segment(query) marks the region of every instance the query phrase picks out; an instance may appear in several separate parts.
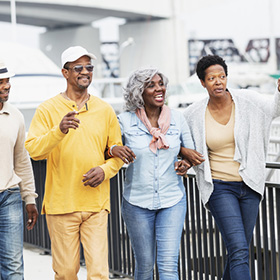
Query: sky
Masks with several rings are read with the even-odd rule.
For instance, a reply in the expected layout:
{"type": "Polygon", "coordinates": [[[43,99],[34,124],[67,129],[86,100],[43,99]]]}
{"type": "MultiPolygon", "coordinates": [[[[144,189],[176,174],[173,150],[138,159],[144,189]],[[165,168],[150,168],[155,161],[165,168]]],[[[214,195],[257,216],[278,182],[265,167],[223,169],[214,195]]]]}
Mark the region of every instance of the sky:
{"type": "MultiPolygon", "coordinates": [[[[232,38],[240,48],[245,49],[249,39],[276,36],[280,37],[280,17],[278,16],[280,8],[280,0],[222,0],[188,0],[184,14],[178,15],[182,18],[186,28],[186,38],[210,39],[219,38],[232,38]]],[[[38,35],[46,30],[45,28],[17,25],[17,42],[30,46],[38,47],[39,42],[38,35]]],[[[93,26],[100,27],[101,41],[112,41],[118,39],[118,25],[125,22],[121,19],[110,18],[94,23],[93,26]]],[[[1,38],[10,41],[14,40],[14,33],[11,24],[0,22],[1,38]]]]}
{"type": "MultiPolygon", "coordinates": [[[[280,10],[280,0],[222,0],[188,0],[186,12],[179,15],[185,25],[186,35],[186,39],[209,39],[232,38],[236,46],[241,52],[245,52],[249,39],[269,38],[274,36],[280,38],[280,18],[278,14],[280,10]]],[[[16,41],[25,45],[37,48],[39,47],[39,34],[45,32],[45,28],[35,27],[31,26],[17,25],[16,32],[16,36],[11,24],[0,22],[1,35],[0,40],[11,41],[16,41]]],[[[93,23],[94,27],[100,28],[100,37],[101,41],[118,41],[118,25],[123,24],[125,20],[110,18],[93,23]]]]}

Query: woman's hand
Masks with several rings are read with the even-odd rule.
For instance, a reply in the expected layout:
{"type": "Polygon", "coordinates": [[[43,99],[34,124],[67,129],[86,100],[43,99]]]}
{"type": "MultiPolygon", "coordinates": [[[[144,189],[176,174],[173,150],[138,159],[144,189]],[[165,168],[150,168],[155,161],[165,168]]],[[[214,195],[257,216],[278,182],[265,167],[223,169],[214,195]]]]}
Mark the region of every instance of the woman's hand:
{"type": "Polygon", "coordinates": [[[195,166],[201,164],[201,163],[206,160],[204,159],[202,154],[201,154],[195,150],[186,148],[185,147],[181,147],[180,152],[180,154],[182,157],[190,162],[192,166],[195,166]]]}
{"type": "Polygon", "coordinates": [[[183,159],[183,160],[175,162],[174,167],[175,165],[175,170],[177,175],[181,175],[182,176],[186,175],[187,171],[191,166],[191,165],[187,160],[183,159]]]}
{"type": "Polygon", "coordinates": [[[136,156],[131,149],[126,146],[115,146],[111,149],[111,153],[114,157],[118,157],[123,160],[123,162],[128,164],[129,163],[134,162],[134,159],[136,159],[136,156]]]}

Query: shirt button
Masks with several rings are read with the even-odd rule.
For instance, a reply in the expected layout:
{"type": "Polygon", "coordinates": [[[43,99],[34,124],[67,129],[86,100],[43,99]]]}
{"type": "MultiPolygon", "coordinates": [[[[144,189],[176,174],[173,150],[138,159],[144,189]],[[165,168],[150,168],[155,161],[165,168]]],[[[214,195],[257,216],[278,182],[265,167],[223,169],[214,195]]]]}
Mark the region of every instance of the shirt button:
{"type": "Polygon", "coordinates": [[[158,193],[157,189],[155,192],[156,193],[158,193]]]}

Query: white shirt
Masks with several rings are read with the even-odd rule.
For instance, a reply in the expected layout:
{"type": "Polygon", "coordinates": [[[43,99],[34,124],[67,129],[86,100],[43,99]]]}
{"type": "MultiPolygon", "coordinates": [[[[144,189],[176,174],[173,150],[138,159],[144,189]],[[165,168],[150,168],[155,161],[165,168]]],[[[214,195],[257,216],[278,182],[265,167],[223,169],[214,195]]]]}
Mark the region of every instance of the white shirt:
{"type": "Polygon", "coordinates": [[[0,110],[0,155],[1,153],[0,162],[0,192],[1,192],[7,189],[15,187],[19,185],[22,198],[27,204],[35,204],[35,198],[38,196],[35,192],[35,187],[32,168],[30,158],[24,146],[25,136],[25,131],[24,120],[22,115],[17,108],[4,101],[2,110],[0,110]]]}

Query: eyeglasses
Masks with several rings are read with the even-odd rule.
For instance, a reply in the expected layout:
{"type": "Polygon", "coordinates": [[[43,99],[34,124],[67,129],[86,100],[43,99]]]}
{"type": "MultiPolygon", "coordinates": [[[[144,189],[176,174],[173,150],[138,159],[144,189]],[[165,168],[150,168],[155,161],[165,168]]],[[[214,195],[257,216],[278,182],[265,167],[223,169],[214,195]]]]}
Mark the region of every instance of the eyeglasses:
{"type": "Polygon", "coordinates": [[[85,69],[89,72],[92,72],[94,68],[94,65],[84,65],[86,66],[81,65],[77,65],[73,67],[68,67],[64,69],[68,69],[66,70],[70,69],[76,72],[77,73],[81,73],[83,69],[83,68],[87,68],[85,69]]]}

